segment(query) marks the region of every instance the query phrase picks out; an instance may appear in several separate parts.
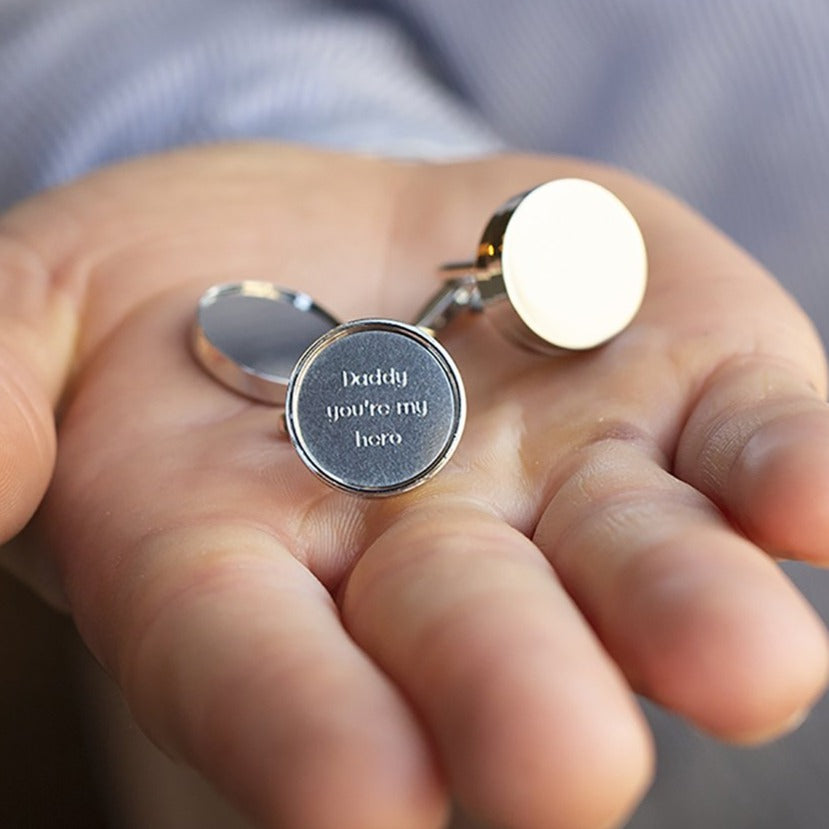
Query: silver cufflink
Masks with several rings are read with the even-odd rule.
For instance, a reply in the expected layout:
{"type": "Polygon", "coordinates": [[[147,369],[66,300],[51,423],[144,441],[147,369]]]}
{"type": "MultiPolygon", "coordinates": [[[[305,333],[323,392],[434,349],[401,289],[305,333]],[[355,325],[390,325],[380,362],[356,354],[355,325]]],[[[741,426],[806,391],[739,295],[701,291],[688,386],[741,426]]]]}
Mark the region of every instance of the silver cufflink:
{"type": "Polygon", "coordinates": [[[462,379],[452,358],[433,336],[462,311],[485,311],[495,325],[515,343],[535,350],[590,349],[614,337],[633,319],[643,299],[647,278],[645,245],[636,221],[617,197],[597,184],[575,178],[546,183],[503,204],[486,226],[474,262],[443,266],[452,275],[411,324],[385,319],[362,319],[342,324],[305,294],[254,281],[212,286],[200,298],[192,340],[194,355],[207,372],[226,386],[259,402],[284,406],[284,429],[303,463],[327,484],[357,495],[382,496],[405,492],[428,480],[448,461],[461,439],[467,407],[462,379]]]}
{"type": "Polygon", "coordinates": [[[362,319],[337,326],[310,346],[297,363],[288,385],[285,413],[286,429],[297,451],[307,467],[327,483],[353,493],[376,496],[402,493],[428,480],[450,459],[460,439],[465,421],[465,394],[459,371],[445,349],[424,331],[405,323],[381,319],[362,319]]]}
{"type": "Polygon", "coordinates": [[[445,349],[425,331],[406,323],[383,319],[366,319],[340,324],[306,295],[257,281],[213,286],[200,299],[193,334],[193,350],[200,364],[215,378],[232,389],[260,402],[284,405],[284,428],[304,464],[326,483],[354,494],[373,496],[397,494],[412,489],[432,477],[450,458],[462,435],[467,410],[461,374],[445,349]]]}
{"type": "Polygon", "coordinates": [[[643,300],[647,279],[647,259],[642,233],[628,209],[613,193],[593,182],[580,179],[555,179],[507,201],[494,213],[483,233],[474,262],[445,265],[441,270],[453,275],[417,315],[416,324],[437,333],[462,311],[484,311],[496,327],[515,344],[542,352],[589,349],[608,341],[631,323],[643,300]]]}

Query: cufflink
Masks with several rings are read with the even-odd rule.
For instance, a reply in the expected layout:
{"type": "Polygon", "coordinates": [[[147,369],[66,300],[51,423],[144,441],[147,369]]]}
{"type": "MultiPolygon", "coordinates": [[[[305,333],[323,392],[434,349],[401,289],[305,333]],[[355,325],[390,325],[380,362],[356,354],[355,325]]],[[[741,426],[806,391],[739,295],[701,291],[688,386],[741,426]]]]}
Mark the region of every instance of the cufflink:
{"type": "Polygon", "coordinates": [[[192,336],[193,352],[200,365],[213,377],[235,391],[260,402],[284,406],[284,430],[304,464],[325,483],[356,495],[386,496],[405,492],[427,481],[446,464],[460,441],[466,418],[465,392],[460,374],[450,355],[430,334],[413,325],[386,319],[363,319],[341,324],[306,295],[267,283],[247,282],[213,286],[200,298],[192,336]]]}
{"type": "Polygon", "coordinates": [[[618,197],[591,181],[564,178],[543,184],[504,203],[485,227],[475,261],[442,267],[450,277],[410,324],[389,319],[365,319],[341,323],[306,294],[264,282],[250,281],[212,286],[200,298],[192,338],[193,354],[205,370],[224,385],[258,402],[284,406],[283,428],[306,467],[330,486],[358,495],[385,496],[405,492],[427,481],[444,466],[455,450],[465,427],[466,405],[463,382],[454,361],[434,337],[463,311],[483,311],[511,341],[541,352],[590,349],[607,341],[626,327],[638,311],[645,292],[647,273],[646,249],[637,223],[618,197]]]}
{"type": "Polygon", "coordinates": [[[618,197],[596,183],[580,179],[553,180],[512,198],[499,207],[484,229],[474,261],[444,265],[441,270],[450,277],[434,297],[419,311],[416,324],[435,333],[445,328],[461,311],[484,311],[497,329],[515,344],[544,353],[562,349],[586,350],[604,343],[622,331],[636,315],[644,297],[647,279],[647,258],[643,237],[634,217],[618,197]]]}
{"type": "Polygon", "coordinates": [[[294,369],[287,389],[285,424],[292,443],[307,467],[326,483],[355,494],[379,496],[403,493],[425,482],[443,467],[455,450],[463,432],[466,408],[464,389],[459,371],[446,350],[422,329],[400,322],[382,319],[363,319],[341,324],[314,342],[301,356],[294,369]]]}

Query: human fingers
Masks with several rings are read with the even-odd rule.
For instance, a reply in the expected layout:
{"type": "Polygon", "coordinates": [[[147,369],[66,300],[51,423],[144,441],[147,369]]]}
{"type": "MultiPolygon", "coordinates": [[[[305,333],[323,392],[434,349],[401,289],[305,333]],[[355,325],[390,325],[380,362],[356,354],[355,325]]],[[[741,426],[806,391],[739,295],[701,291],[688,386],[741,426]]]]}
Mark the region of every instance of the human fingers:
{"type": "Polygon", "coordinates": [[[640,320],[647,325],[669,326],[665,348],[687,397],[675,436],[669,442],[673,472],[711,499],[752,540],[775,555],[826,563],[829,550],[826,540],[829,528],[829,409],[826,405],[826,361],[822,344],[806,315],[759,264],[698,217],[668,199],[658,222],[642,207],[652,278],[640,320]]]}
{"type": "Polygon", "coordinates": [[[636,686],[710,730],[728,737],[750,739],[777,731],[801,716],[825,685],[825,635],[814,615],[757,547],[745,541],[699,492],[710,497],[755,542],[772,550],[814,559],[825,553],[826,522],[824,363],[819,343],[803,314],[758,264],[681,204],[658,192],[618,179],[616,190],[633,209],[647,239],[651,275],[645,303],[632,327],[580,365],[581,384],[571,383],[561,397],[576,402],[567,409],[558,406],[548,423],[535,424],[534,456],[548,459],[537,491],[558,492],[538,526],[537,539],[578,604],[636,686]],[[563,432],[572,437],[563,453],[548,436],[563,432]],[[585,389],[601,392],[585,401],[585,389]]]}
{"type": "MultiPolygon", "coordinates": [[[[53,470],[55,455],[55,433],[53,409],[69,369],[77,326],[77,304],[71,290],[55,276],[48,261],[30,245],[21,228],[27,224],[26,210],[22,210],[0,219],[0,380],[0,543],[11,538],[26,524],[42,498],[53,470]]],[[[0,561],[55,602],[60,603],[60,589],[45,576],[38,564],[19,547],[10,545],[0,552],[0,561]]]]}
{"type": "Polygon", "coordinates": [[[608,438],[585,445],[573,457],[533,536],[615,660],[636,689],[693,721],[702,728],[726,738],[751,741],[777,733],[799,720],[824,688],[827,676],[827,641],[821,622],[773,561],[733,529],[714,506],[698,492],[663,469],[661,453],[645,440],[608,438]]]}
{"type": "Polygon", "coordinates": [[[271,408],[249,404],[214,383],[197,368],[186,349],[186,332],[192,313],[192,292],[184,289],[149,303],[126,320],[80,376],[62,419],[61,446],[53,485],[36,522],[60,570],[71,611],[86,642],[119,683],[139,723],[162,747],[196,767],[266,827],[408,827],[426,829],[441,826],[445,808],[444,793],[427,739],[398,691],[346,635],[323,579],[336,569],[319,565],[317,577],[306,566],[324,546],[323,559],[339,562],[351,555],[349,534],[344,528],[353,503],[340,494],[342,520],[315,527],[312,504],[320,495],[311,476],[296,482],[303,469],[287,445],[278,442],[275,416],[271,408]]]}
{"type": "MultiPolygon", "coordinates": [[[[0,433],[0,543],[23,527],[41,499],[53,469],[55,448],[53,409],[59,402],[69,376],[77,372],[134,308],[175,286],[210,273],[204,282],[250,278],[273,278],[315,292],[332,268],[306,255],[307,249],[332,249],[331,258],[372,285],[373,246],[354,241],[355,263],[337,247],[320,243],[330,238],[331,215],[341,216],[338,202],[324,196],[331,188],[358,205],[347,224],[356,240],[383,232],[379,215],[387,215],[386,178],[395,179],[391,165],[276,146],[249,145],[185,151],[136,161],[103,170],[66,187],[38,195],[4,215],[0,221],[0,433]]],[[[61,589],[48,559],[29,541],[2,549],[0,560],[56,605],[65,607],[61,589]]],[[[352,303],[360,293],[341,287],[341,279],[334,284],[352,303]]]]}
{"type": "Polygon", "coordinates": [[[418,499],[386,528],[358,562],[342,593],[343,619],[351,635],[404,691],[433,737],[451,787],[467,810],[493,825],[513,829],[604,827],[617,822],[634,804],[649,778],[651,759],[649,736],[630,692],[533,543],[488,510],[445,494],[418,499]]]}
{"type": "Polygon", "coordinates": [[[439,829],[445,818],[445,795],[427,741],[399,692],[344,634],[338,613],[325,589],[276,540],[254,527],[227,524],[160,533],[126,552],[132,560],[134,580],[112,585],[123,605],[116,617],[101,617],[86,637],[106,644],[96,653],[118,681],[138,723],[167,753],[196,767],[262,827],[385,829],[390,826],[418,829],[439,829]]]}
{"type": "Polygon", "coordinates": [[[759,355],[731,361],[719,369],[706,383],[682,432],[676,455],[676,473],[721,506],[740,529],[758,543],[776,555],[804,559],[817,564],[829,563],[829,409],[815,383],[823,383],[820,378],[812,380],[801,366],[759,355]]]}

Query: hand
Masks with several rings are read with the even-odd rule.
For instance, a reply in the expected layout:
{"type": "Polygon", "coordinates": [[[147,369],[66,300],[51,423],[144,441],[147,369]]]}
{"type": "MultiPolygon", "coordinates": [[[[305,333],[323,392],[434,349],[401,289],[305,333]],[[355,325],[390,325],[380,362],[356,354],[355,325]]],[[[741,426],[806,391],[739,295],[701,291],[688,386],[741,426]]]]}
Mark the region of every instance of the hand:
{"type": "Polygon", "coordinates": [[[198,768],[266,827],[421,829],[442,825],[447,789],[491,824],[512,829],[603,827],[623,817],[647,784],[652,760],[649,736],[632,694],[640,691],[725,739],[754,740],[784,730],[809,707],[826,683],[825,631],[768,554],[829,562],[829,431],[821,347],[806,318],[758,265],[682,205],[653,188],[614,171],[566,160],[506,158],[456,165],[406,165],[268,146],[237,146],[186,152],[124,164],[26,203],[3,218],[0,239],[0,374],[5,392],[0,408],[0,535],[13,536],[36,506],[53,468],[52,402],[58,400],[60,446],[52,484],[32,529],[39,548],[7,554],[8,565],[72,612],[87,643],[120,684],[138,720],[157,743],[198,768]],[[373,314],[408,319],[438,285],[434,265],[471,254],[487,215],[507,196],[565,174],[595,179],[616,192],[639,218],[649,248],[650,282],[645,305],[629,330],[594,352],[551,358],[525,353],[502,341],[481,317],[460,322],[442,338],[465,377],[469,401],[468,429],[452,462],[426,486],[402,496],[365,501],[325,488],[277,435],[277,413],[223,389],[196,367],[186,344],[197,298],[210,283],[251,278],[305,290],[342,319],[373,314]]]}

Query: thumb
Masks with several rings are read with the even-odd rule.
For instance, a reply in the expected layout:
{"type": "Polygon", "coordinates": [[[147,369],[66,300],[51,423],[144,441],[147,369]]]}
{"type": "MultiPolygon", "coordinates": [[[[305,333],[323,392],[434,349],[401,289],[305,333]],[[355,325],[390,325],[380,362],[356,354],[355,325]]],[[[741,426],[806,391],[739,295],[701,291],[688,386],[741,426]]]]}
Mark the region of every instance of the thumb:
{"type": "MultiPolygon", "coordinates": [[[[24,527],[42,499],[53,471],[56,451],[54,408],[64,386],[73,352],[78,314],[70,291],[62,281],[54,231],[60,227],[59,216],[49,216],[48,200],[36,199],[0,217],[0,544],[11,539],[24,527]],[[47,228],[50,232],[38,234],[38,228],[47,228]]],[[[8,545],[0,551],[0,562],[39,592],[51,597],[52,592],[38,562],[19,545],[8,545]]],[[[63,273],[63,281],[67,284],[73,281],[63,273]]]]}

